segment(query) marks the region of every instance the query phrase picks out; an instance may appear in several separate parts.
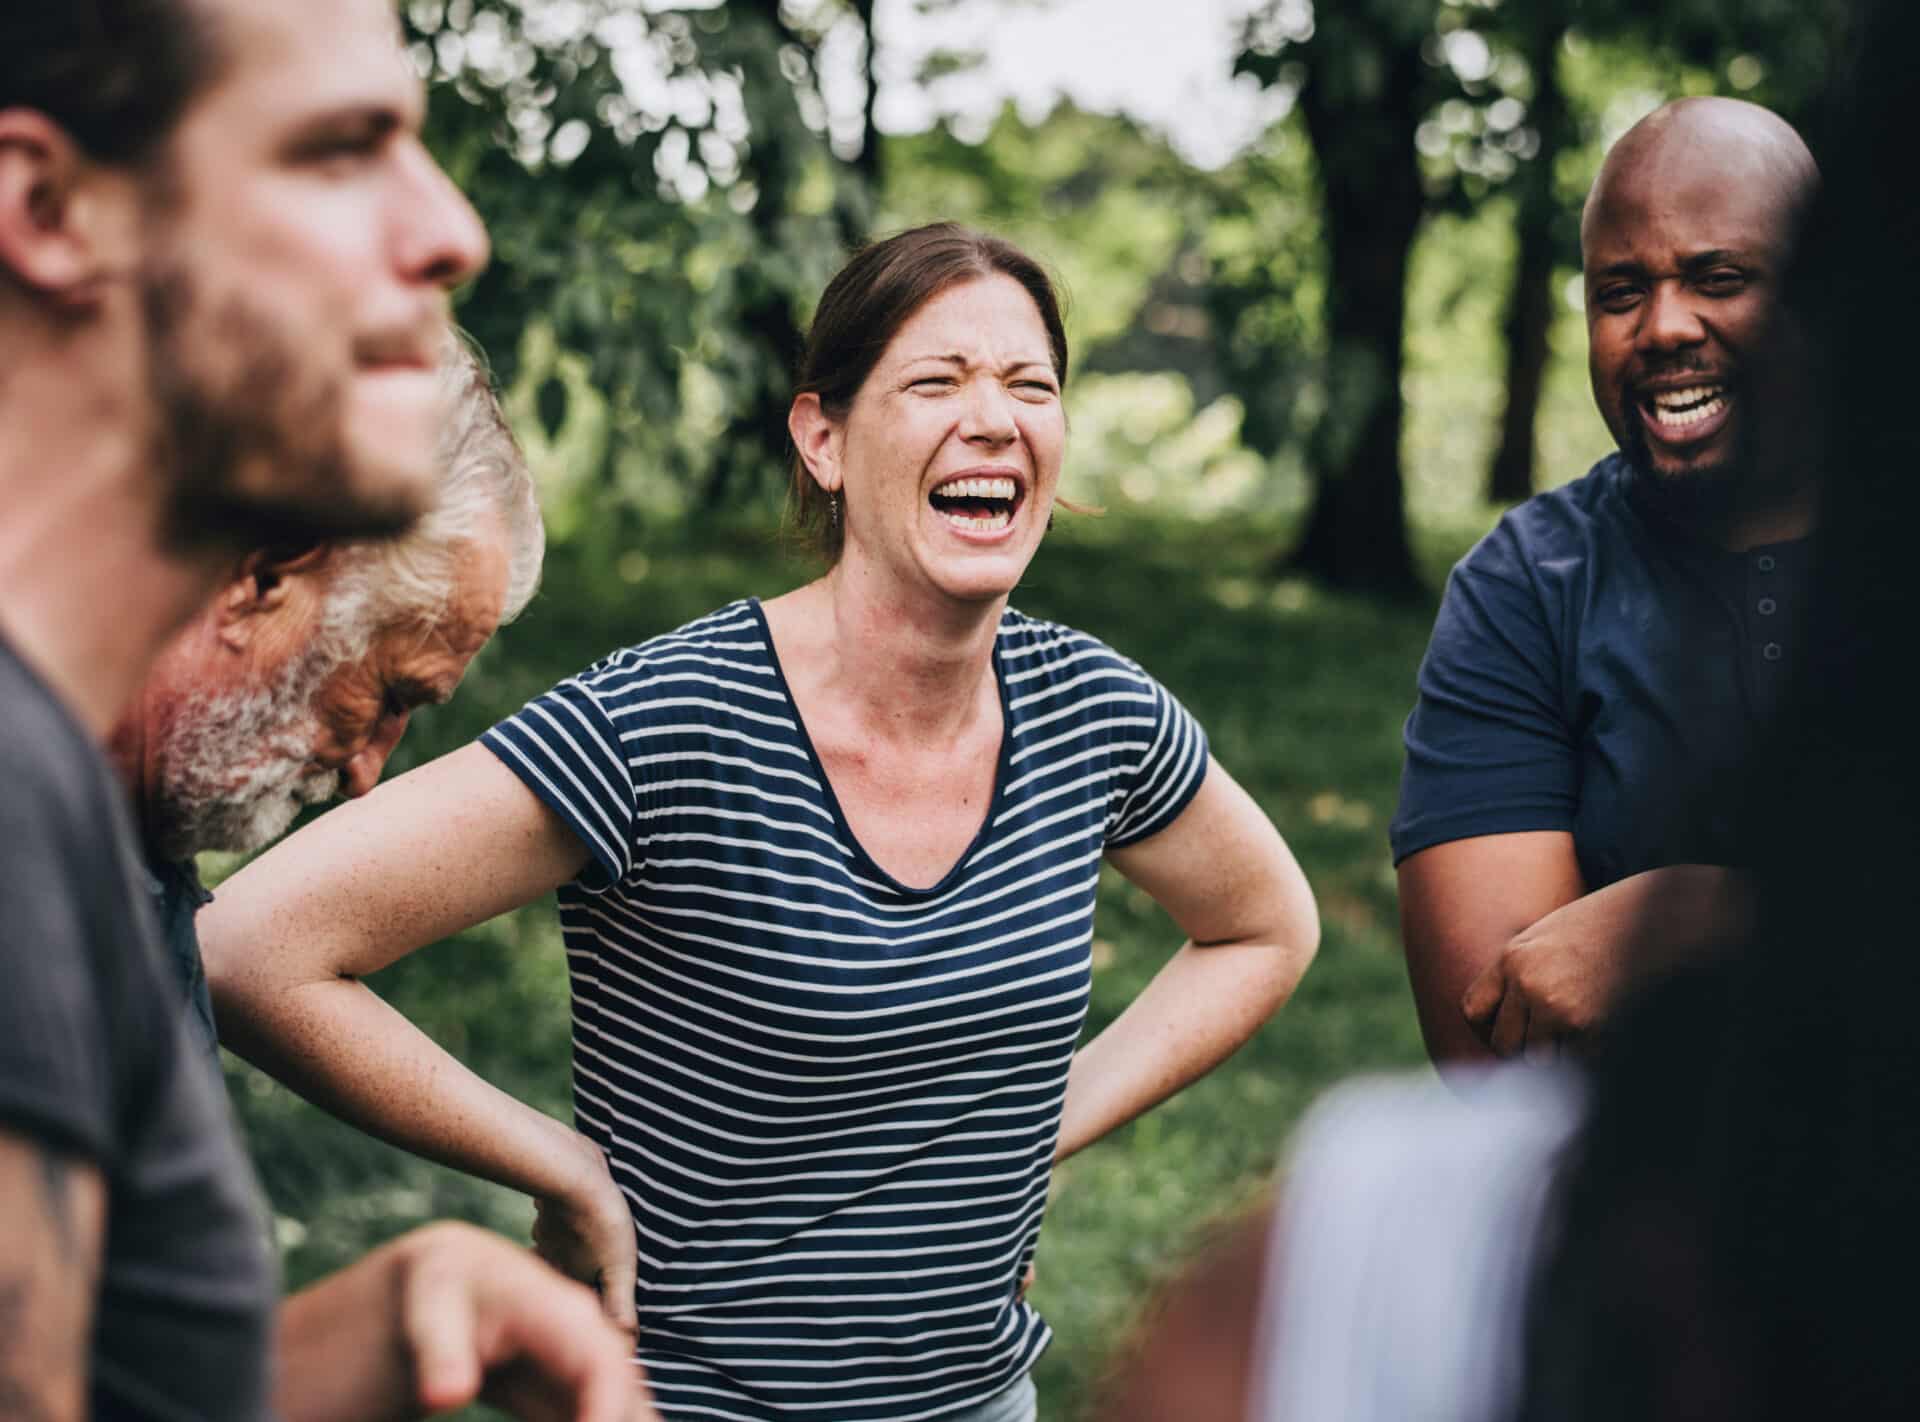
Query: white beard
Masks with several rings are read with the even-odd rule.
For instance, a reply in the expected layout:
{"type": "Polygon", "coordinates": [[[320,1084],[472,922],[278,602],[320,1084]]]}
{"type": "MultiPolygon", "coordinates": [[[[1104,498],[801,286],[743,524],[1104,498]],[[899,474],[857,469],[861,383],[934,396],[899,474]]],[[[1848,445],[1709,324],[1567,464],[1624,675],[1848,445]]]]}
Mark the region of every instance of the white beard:
{"type": "Polygon", "coordinates": [[[206,850],[249,852],[263,847],[284,834],[304,805],[326,802],[338,790],[339,772],[313,769],[310,759],[322,727],[312,705],[313,693],[340,663],[311,655],[294,661],[270,688],[195,696],[177,708],[155,750],[159,775],[153,816],[159,850],[170,859],[184,859],[206,850]]]}

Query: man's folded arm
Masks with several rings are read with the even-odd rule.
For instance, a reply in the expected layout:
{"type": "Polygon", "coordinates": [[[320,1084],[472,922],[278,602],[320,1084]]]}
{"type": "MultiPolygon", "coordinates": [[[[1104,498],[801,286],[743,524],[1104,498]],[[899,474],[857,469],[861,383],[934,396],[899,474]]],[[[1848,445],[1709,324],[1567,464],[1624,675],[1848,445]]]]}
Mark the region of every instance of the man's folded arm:
{"type": "Polygon", "coordinates": [[[1439,1065],[1491,1059],[1489,1044],[1468,1020],[1462,1005],[1469,988],[1498,962],[1506,947],[1529,927],[1586,893],[1569,831],[1532,831],[1478,836],[1435,845],[1407,857],[1398,869],[1402,932],[1411,984],[1429,1056],[1439,1065]]]}
{"type": "Polygon", "coordinates": [[[1392,838],[1398,871],[1403,941],[1411,984],[1429,1054],[1437,1064],[1489,1058],[1489,1047],[1462,1012],[1462,997],[1516,935],[1586,892],[1572,834],[1580,793],[1577,737],[1563,710],[1563,646],[1541,591],[1525,573],[1529,559],[1509,518],[1454,568],[1418,676],[1418,700],[1405,725],[1406,756],[1392,838]]]}

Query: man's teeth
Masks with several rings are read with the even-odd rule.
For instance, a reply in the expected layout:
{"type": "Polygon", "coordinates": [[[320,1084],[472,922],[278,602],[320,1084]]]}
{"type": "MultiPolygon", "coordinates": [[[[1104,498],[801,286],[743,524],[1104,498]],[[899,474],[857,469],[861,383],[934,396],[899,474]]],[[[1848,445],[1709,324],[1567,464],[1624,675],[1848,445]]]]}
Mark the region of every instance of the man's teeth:
{"type": "Polygon", "coordinates": [[[1685,428],[1715,416],[1726,407],[1721,387],[1701,386],[1679,390],[1658,392],[1652,396],[1651,404],[1656,421],[1668,428],[1685,428]]]}
{"type": "Polygon", "coordinates": [[[941,511],[941,516],[956,527],[977,531],[990,531],[1005,527],[1010,522],[1012,515],[1010,511],[1002,511],[986,517],[976,518],[952,512],[941,511]]]}
{"type": "Polygon", "coordinates": [[[1011,501],[1016,497],[1016,483],[1011,477],[977,477],[954,480],[939,486],[935,492],[946,498],[984,498],[1011,501]]]}

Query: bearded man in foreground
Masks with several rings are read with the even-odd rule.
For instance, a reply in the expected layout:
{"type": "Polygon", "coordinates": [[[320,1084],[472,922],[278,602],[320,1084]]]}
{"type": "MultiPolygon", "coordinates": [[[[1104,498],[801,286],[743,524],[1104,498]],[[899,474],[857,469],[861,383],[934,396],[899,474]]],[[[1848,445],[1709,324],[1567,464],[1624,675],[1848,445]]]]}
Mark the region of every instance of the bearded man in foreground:
{"type": "Polygon", "coordinates": [[[447,417],[435,367],[448,335],[448,293],[486,261],[485,231],[421,143],[424,92],[406,63],[389,0],[333,0],[316,44],[313,7],[296,0],[64,0],[0,6],[0,527],[0,1033],[0,1415],[103,1422],[326,1422],[421,1415],[490,1395],[525,1417],[650,1418],[626,1347],[588,1292],[497,1237],[453,1225],[414,1231],[281,1302],[259,1195],[217,1084],[193,1050],[152,921],[128,807],[101,745],[166,643],[203,608],[249,550],[402,532],[434,501],[436,441],[447,417]]]}

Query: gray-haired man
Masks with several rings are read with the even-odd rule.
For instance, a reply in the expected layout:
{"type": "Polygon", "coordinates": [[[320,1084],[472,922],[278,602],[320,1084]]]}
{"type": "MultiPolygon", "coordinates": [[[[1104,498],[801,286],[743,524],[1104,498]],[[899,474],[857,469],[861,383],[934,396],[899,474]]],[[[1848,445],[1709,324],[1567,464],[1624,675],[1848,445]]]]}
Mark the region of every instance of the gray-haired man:
{"type": "Polygon", "coordinates": [[[259,550],[244,557],[235,576],[162,652],[109,738],[109,750],[131,791],[164,938],[181,975],[197,1037],[211,1053],[217,1035],[194,927],[195,913],[210,897],[195,872],[194,856],[205,851],[245,852],[263,848],[284,833],[303,806],[371,790],[417,707],[448,701],[473,658],[499,627],[522,611],[537,584],[545,544],[533,482],[475,353],[455,339],[440,367],[450,417],[438,444],[439,478],[433,509],[397,539],[317,543],[307,548],[259,550]]]}

